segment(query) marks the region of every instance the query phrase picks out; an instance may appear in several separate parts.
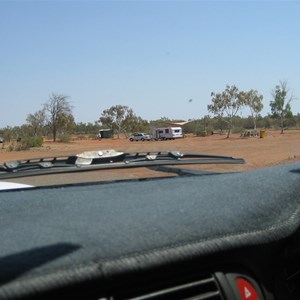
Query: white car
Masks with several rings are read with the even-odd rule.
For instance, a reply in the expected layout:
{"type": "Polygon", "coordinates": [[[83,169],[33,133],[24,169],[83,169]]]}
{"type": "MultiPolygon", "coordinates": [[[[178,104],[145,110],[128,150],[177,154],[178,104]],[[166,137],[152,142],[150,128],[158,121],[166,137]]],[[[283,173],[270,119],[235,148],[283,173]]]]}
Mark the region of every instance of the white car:
{"type": "Polygon", "coordinates": [[[147,140],[150,141],[152,139],[150,135],[145,133],[136,133],[132,134],[129,138],[129,139],[131,142],[134,141],[143,141],[147,140]]]}

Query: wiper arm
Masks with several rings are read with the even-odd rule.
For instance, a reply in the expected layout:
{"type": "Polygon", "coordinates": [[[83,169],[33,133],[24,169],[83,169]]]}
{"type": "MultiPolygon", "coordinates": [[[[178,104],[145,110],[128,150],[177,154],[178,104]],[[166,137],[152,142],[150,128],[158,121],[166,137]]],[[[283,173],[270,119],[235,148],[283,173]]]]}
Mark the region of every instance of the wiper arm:
{"type": "Polygon", "coordinates": [[[89,151],[81,153],[81,154],[65,156],[55,156],[36,158],[26,159],[6,162],[2,165],[0,165],[0,172],[14,172],[25,171],[35,169],[49,169],[54,168],[73,167],[77,167],[87,165],[110,163],[123,160],[125,153],[121,152],[117,152],[114,150],[101,150],[99,151],[89,151]]]}
{"type": "Polygon", "coordinates": [[[205,154],[183,153],[179,151],[168,151],[170,152],[147,153],[137,153],[134,155],[126,154],[129,155],[125,157],[124,161],[127,166],[150,166],[173,165],[177,165],[200,164],[241,164],[245,163],[244,159],[225,156],[205,154]]]}
{"type": "Polygon", "coordinates": [[[100,150],[98,151],[91,151],[69,156],[58,156],[37,158],[7,162],[0,166],[0,179],[48,174],[63,173],[102,170],[128,168],[147,167],[173,165],[208,164],[241,164],[245,163],[244,159],[225,156],[205,154],[183,153],[179,151],[157,152],[136,152],[132,153],[118,152],[114,150],[100,150]]]}

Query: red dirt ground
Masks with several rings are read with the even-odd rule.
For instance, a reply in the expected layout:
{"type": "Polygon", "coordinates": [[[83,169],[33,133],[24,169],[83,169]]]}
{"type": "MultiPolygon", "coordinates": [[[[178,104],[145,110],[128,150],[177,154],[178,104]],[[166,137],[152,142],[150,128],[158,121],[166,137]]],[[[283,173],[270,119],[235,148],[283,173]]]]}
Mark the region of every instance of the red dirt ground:
{"type": "MultiPolygon", "coordinates": [[[[281,134],[277,131],[266,131],[266,138],[252,137],[243,138],[234,133],[228,140],[225,135],[215,135],[204,137],[200,137],[190,136],[183,139],[164,141],[131,142],[124,138],[117,139],[87,140],[75,140],[69,143],[54,143],[50,141],[45,142],[42,148],[25,151],[9,152],[5,150],[6,144],[0,152],[0,163],[11,160],[26,158],[32,158],[44,156],[63,156],[71,154],[78,154],[85,151],[109,149],[113,149],[126,152],[133,152],[177,150],[187,153],[197,153],[227,155],[239,158],[244,158],[246,162],[244,165],[224,165],[220,166],[210,165],[199,166],[207,170],[225,170],[244,171],[296,161],[300,161],[300,130],[291,130],[281,134]]],[[[133,171],[118,170],[119,175],[122,173],[129,173],[131,178],[141,176],[148,176],[149,171],[144,168],[144,171],[140,170],[138,174],[133,171]]],[[[112,173],[108,177],[106,172],[106,177],[111,179],[112,173]]]]}

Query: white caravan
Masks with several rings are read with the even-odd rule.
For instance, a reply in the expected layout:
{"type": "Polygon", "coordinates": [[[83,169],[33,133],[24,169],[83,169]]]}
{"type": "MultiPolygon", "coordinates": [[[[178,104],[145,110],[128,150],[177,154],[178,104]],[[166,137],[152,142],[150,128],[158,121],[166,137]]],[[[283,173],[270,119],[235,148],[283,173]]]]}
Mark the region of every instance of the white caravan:
{"type": "Polygon", "coordinates": [[[152,132],[152,138],[156,140],[166,140],[170,139],[183,138],[183,132],[181,127],[167,127],[163,128],[154,128],[152,132]]]}

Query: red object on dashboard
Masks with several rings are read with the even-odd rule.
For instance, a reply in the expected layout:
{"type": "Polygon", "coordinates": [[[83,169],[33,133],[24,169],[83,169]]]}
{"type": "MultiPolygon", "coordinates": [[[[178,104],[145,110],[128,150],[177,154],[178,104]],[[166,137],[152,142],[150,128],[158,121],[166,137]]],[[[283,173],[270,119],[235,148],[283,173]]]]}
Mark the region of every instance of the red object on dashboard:
{"type": "Polygon", "coordinates": [[[259,297],[257,292],[253,285],[248,281],[243,278],[238,278],[237,280],[237,284],[241,298],[241,300],[259,300],[259,297]]]}

